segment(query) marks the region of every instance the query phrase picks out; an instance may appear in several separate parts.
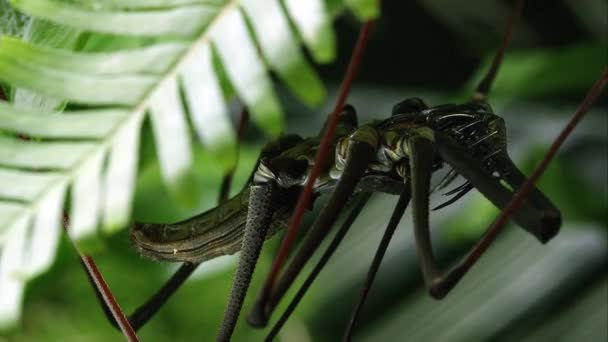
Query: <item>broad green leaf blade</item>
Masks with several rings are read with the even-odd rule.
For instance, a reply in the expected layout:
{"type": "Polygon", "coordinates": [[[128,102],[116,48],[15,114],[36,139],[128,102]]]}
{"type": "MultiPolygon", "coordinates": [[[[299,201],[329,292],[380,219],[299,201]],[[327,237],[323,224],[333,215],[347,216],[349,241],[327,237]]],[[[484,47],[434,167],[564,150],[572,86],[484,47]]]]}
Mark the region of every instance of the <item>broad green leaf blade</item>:
{"type": "Polygon", "coordinates": [[[144,75],[119,75],[107,76],[80,74],[62,70],[48,69],[27,61],[19,61],[0,56],[0,80],[35,91],[46,96],[69,100],[80,103],[114,105],[136,105],[157,81],[155,77],[144,75]]]}
{"type": "MultiPolygon", "coordinates": [[[[491,96],[495,104],[499,101],[507,99],[518,99],[529,97],[556,95],[574,91],[581,92],[585,90],[598,78],[606,64],[605,51],[605,46],[591,42],[580,43],[582,44],[541,49],[522,49],[506,54],[491,90],[491,96]],[[573,65],[578,65],[576,74],[562,72],[573,65]]],[[[466,98],[480,81],[487,71],[491,63],[492,56],[487,57],[483,64],[478,67],[474,75],[470,79],[465,89],[460,92],[458,97],[466,98]]]]}
{"type": "Polygon", "coordinates": [[[24,215],[15,220],[9,228],[7,239],[11,243],[6,243],[0,246],[0,295],[0,325],[0,331],[4,331],[11,328],[15,325],[21,314],[21,303],[23,299],[24,285],[24,281],[16,275],[22,264],[22,260],[26,243],[26,231],[30,218],[24,215]]]}
{"type": "Polygon", "coordinates": [[[212,64],[212,54],[208,43],[196,47],[192,50],[189,59],[185,61],[180,73],[186,99],[194,127],[199,137],[205,146],[220,163],[225,171],[233,169],[236,164],[237,153],[236,148],[236,137],[229,119],[229,112],[222,93],[221,88],[212,64]]]}
{"type": "Polygon", "coordinates": [[[325,97],[324,87],[315,72],[299,51],[300,49],[293,34],[280,4],[277,0],[243,0],[242,5],[252,25],[261,48],[262,53],[270,67],[274,69],[294,94],[298,96],[302,101],[312,106],[318,105],[325,97]]]}
{"type": "Polygon", "coordinates": [[[306,1],[296,0],[285,0],[284,3],[288,12],[304,42],[311,52],[316,61],[320,63],[327,63],[331,61],[335,58],[336,50],[335,35],[332,28],[331,19],[327,12],[324,1],[320,0],[310,0],[306,1]]]}
{"type": "MultiPolygon", "coordinates": [[[[59,48],[73,49],[75,45],[81,36],[82,31],[74,28],[32,17],[23,30],[21,37],[24,41],[28,41],[33,44],[40,46],[59,48]]],[[[13,87],[10,96],[12,102],[22,107],[43,109],[50,110],[59,110],[64,108],[66,104],[65,100],[55,98],[47,97],[25,88],[17,88],[13,87]]],[[[7,2],[10,0],[1,0],[7,2]]]]}
{"type": "Polygon", "coordinates": [[[66,178],[64,174],[53,172],[41,173],[22,170],[17,170],[0,168],[0,198],[3,198],[27,202],[34,201],[41,197],[47,190],[56,184],[63,182],[66,178]]]}
{"type": "Polygon", "coordinates": [[[27,15],[19,12],[10,6],[6,0],[2,0],[4,1],[0,1],[0,35],[12,35],[21,36],[24,30],[25,26],[29,23],[30,19],[27,15]]]}
{"type": "Polygon", "coordinates": [[[94,9],[119,9],[123,8],[132,10],[137,9],[164,8],[178,7],[184,5],[212,5],[219,6],[227,1],[223,0],[130,0],[126,1],[122,0],[105,0],[101,1],[93,0],[79,0],[78,3],[87,8],[94,9]]]}
{"type": "MultiPolygon", "coordinates": [[[[66,1],[62,0],[10,0],[17,8],[34,16],[29,42],[0,36],[0,80],[3,87],[11,89],[10,104],[0,101],[0,130],[8,136],[0,138],[0,239],[0,264],[7,262],[29,276],[45,270],[53,258],[59,232],[57,214],[62,207],[65,188],[71,186],[71,229],[79,247],[89,250],[99,243],[97,225],[101,221],[103,233],[111,233],[128,225],[130,218],[138,164],[141,123],[150,113],[164,182],[175,199],[189,205],[203,197],[199,193],[204,177],[194,177],[190,121],[215,170],[232,171],[236,164],[236,137],[226,102],[236,94],[248,109],[256,125],[271,136],[277,137],[283,130],[282,113],[268,73],[272,68],[295,94],[310,104],[320,102],[324,92],[323,87],[299,49],[300,38],[311,48],[316,59],[326,61],[335,55],[335,44],[326,6],[316,0],[307,5],[298,5],[293,1],[283,8],[277,0],[246,3],[246,9],[238,0],[103,0],[66,1]],[[8,245],[18,238],[27,239],[14,254],[20,257],[3,259],[8,245]],[[36,222],[24,224],[19,235],[8,236],[23,217],[36,222]],[[80,109],[59,113],[66,105],[80,109]],[[23,135],[31,137],[27,142],[14,138],[23,135]]],[[[18,279],[13,284],[15,298],[6,299],[4,290],[0,291],[0,301],[13,311],[8,316],[0,314],[0,326],[18,315],[23,283],[18,279]]],[[[333,6],[331,15],[337,14],[338,6],[333,6]]]]}
{"type": "Polygon", "coordinates": [[[213,28],[211,33],[213,42],[222,61],[224,67],[233,85],[242,101],[247,105],[255,122],[269,134],[273,137],[278,136],[283,129],[283,122],[282,113],[270,81],[265,70],[264,65],[257,52],[245,25],[244,19],[239,11],[231,11],[220,18],[213,28]]]}
{"type": "Polygon", "coordinates": [[[508,54],[504,60],[493,87],[493,93],[516,98],[536,96],[553,92],[564,92],[587,88],[598,76],[606,66],[606,45],[598,44],[584,44],[579,45],[540,50],[531,50],[508,54]],[[570,66],[579,64],[576,75],[572,75],[562,72],[570,66]]]}
{"type": "Polygon", "coordinates": [[[63,202],[66,190],[66,182],[62,182],[50,188],[44,196],[39,201],[36,215],[31,232],[28,237],[22,265],[18,272],[22,276],[26,278],[31,278],[47,270],[50,266],[53,260],[58,244],[61,231],[63,202]]]}
{"type": "Polygon", "coordinates": [[[192,149],[190,141],[190,134],[186,120],[183,106],[180,100],[179,88],[176,79],[169,79],[152,98],[150,105],[150,110],[153,129],[162,172],[172,194],[180,201],[188,205],[196,190],[192,186],[191,182],[192,149]]]}
{"type": "Polygon", "coordinates": [[[100,214],[102,181],[101,174],[105,154],[103,150],[98,149],[90,154],[94,155],[84,164],[75,178],[71,190],[71,207],[69,225],[69,236],[79,242],[78,246],[80,250],[86,253],[93,247],[88,244],[89,238],[95,234],[100,214]]]}
{"type": "Polygon", "coordinates": [[[157,44],[142,48],[112,52],[87,53],[67,51],[69,50],[37,46],[11,37],[0,37],[0,57],[7,58],[18,58],[40,67],[71,72],[93,73],[99,75],[115,75],[137,73],[152,73],[156,74],[166,71],[174,62],[176,57],[188,47],[185,43],[174,42],[157,44]]]}
{"type": "Polygon", "coordinates": [[[351,8],[358,17],[362,20],[369,20],[378,17],[380,13],[379,1],[362,0],[345,0],[346,5],[351,8]]]}
{"type": "Polygon", "coordinates": [[[38,170],[41,169],[58,169],[65,170],[75,167],[81,159],[91,152],[96,146],[96,144],[85,142],[48,142],[26,141],[16,138],[8,138],[0,136],[0,164],[12,167],[19,167],[38,170]]]}
{"type": "Polygon", "coordinates": [[[14,202],[9,202],[0,200],[0,246],[3,244],[7,236],[10,232],[12,228],[12,224],[17,224],[24,213],[27,212],[27,207],[22,204],[14,202]]]}
{"type": "Polygon", "coordinates": [[[132,202],[134,192],[137,169],[138,154],[141,126],[143,115],[133,115],[115,135],[109,153],[108,164],[103,181],[105,190],[103,202],[103,228],[106,233],[112,233],[126,226],[130,218],[132,202]]]}
{"type": "Polygon", "coordinates": [[[108,135],[129,116],[129,112],[121,109],[94,110],[80,112],[50,113],[33,109],[17,108],[0,100],[0,129],[5,130],[14,134],[23,134],[40,138],[65,139],[97,139],[102,138],[108,135]]]}
{"type": "Polygon", "coordinates": [[[171,35],[189,37],[199,32],[209,20],[215,16],[219,10],[218,6],[208,5],[202,5],[182,6],[174,8],[165,9],[161,11],[144,9],[131,11],[122,9],[118,9],[114,11],[97,11],[57,1],[45,0],[11,0],[12,4],[18,9],[35,16],[85,30],[129,35],[146,36],[171,35]]]}

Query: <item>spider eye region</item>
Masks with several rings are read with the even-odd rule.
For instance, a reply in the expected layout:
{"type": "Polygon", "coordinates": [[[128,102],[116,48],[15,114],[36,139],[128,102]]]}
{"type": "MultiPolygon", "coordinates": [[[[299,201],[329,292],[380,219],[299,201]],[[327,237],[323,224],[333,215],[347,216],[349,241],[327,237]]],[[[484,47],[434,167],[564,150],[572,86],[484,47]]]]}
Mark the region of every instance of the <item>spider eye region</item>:
{"type": "Polygon", "coordinates": [[[428,108],[428,107],[420,98],[416,97],[412,97],[400,102],[393,106],[392,115],[396,115],[406,113],[418,112],[428,108]]]}
{"type": "Polygon", "coordinates": [[[272,160],[268,163],[268,169],[272,171],[278,184],[283,187],[287,188],[296,185],[301,185],[306,177],[309,166],[308,160],[304,159],[283,158],[279,157],[272,160]]]}

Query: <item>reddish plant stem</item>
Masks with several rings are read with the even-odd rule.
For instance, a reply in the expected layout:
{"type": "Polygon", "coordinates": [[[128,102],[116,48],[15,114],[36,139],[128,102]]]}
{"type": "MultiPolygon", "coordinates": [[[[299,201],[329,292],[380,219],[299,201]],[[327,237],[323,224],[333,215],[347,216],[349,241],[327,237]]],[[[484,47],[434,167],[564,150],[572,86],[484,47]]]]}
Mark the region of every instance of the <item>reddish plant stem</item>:
{"type": "Polygon", "coordinates": [[[564,142],[587,112],[590,107],[600,94],[608,81],[608,68],[603,71],[601,78],[591,87],[584,99],[571,119],[560,133],[547,152],[545,156],[528,179],[514,195],[511,200],[497,218],[487,232],[488,239],[484,239],[474,251],[466,257],[461,266],[462,271],[466,272],[484,252],[495,239],[505,226],[515,211],[519,209],[525,200],[528,194],[542,175],[553,158],[564,142]]]}
{"type": "MultiPolygon", "coordinates": [[[[114,297],[109,287],[105,281],[94,260],[92,257],[82,254],[77,248],[75,244],[73,244],[74,248],[79,256],[86,270],[104,301],[106,306],[110,311],[118,326],[125,337],[131,342],[138,342],[139,340],[134,329],[132,327],[114,297]]],[[[63,222],[66,233],[68,233],[69,227],[69,219],[68,215],[64,213],[63,222]]]]}
{"type": "MultiPolygon", "coordinates": [[[[81,260],[86,270],[102,297],[106,305],[109,309],[122,332],[128,341],[135,342],[139,341],[139,340],[134,330],[115,299],[112,293],[96,265],[92,257],[88,256],[82,255],[75,245],[73,245],[81,260]]],[[[64,212],[63,221],[64,230],[68,233],[69,221],[68,215],[64,212]]],[[[19,138],[26,141],[30,140],[29,136],[19,134],[19,138]]]]}
{"type": "Polygon", "coordinates": [[[373,25],[373,21],[368,21],[362,27],[348,67],[344,78],[340,86],[338,98],[328,123],[327,128],[323,136],[315,158],[314,166],[311,170],[308,180],[299,198],[293,214],[291,218],[289,226],[265,283],[263,297],[270,293],[275,284],[277,277],[295,239],[305,211],[309,204],[313,185],[320,174],[323,166],[339,120],[339,114],[344,106],[360,64],[373,25]]]}
{"type": "Polygon", "coordinates": [[[137,342],[139,340],[134,330],[125,316],[100,272],[97,267],[92,257],[83,255],[80,255],[81,260],[87,271],[101,294],[106,306],[109,308],[121,331],[128,341],[137,342]]]}

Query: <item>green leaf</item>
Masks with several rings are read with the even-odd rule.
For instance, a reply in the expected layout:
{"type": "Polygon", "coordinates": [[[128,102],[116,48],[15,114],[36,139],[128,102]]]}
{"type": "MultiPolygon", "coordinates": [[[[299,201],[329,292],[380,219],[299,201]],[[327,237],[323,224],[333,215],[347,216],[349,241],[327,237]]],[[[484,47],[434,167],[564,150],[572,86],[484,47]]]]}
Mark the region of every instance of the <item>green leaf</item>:
{"type": "Polygon", "coordinates": [[[335,56],[335,38],[331,28],[331,15],[322,0],[306,2],[269,0],[109,0],[100,2],[91,0],[10,0],[15,9],[33,17],[14,37],[0,36],[0,84],[11,89],[11,103],[0,102],[0,292],[0,326],[9,326],[19,315],[23,287],[26,280],[47,269],[54,259],[66,194],[69,190],[70,234],[82,251],[89,252],[102,246],[99,237],[126,227],[130,221],[137,176],[142,125],[149,119],[161,176],[170,197],[185,211],[199,206],[205,180],[193,168],[196,158],[192,142],[197,139],[205,149],[206,163],[213,164],[220,174],[233,170],[237,160],[236,137],[226,102],[235,95],[246,105],[255,124],[270,137],[277,137],[283,130],[283,115],[268,72],[274,71],[294,94],[310,106],[320,103],[325,95],[324,87],[300,49],[301,42],[308,46],[317,61],[328,62],[335,56]],[[26,141],[18,139],[23,136],[32,138],[26,141]]]}
{"type": "Polygon", "coordinates": [[[29,17],[19,12],[9,5],[8,0],[0,0],[0,36],[4,34],[9,35],[21,35],[25,27],[29,20],[29,17]]]}
{"type": "Polygon", "coordinates": [[[378,17],[380,13],[379,1],[355,0],[345,0],[346,4],[350,7],[361,20],[369,20],[378,17]]]}
{"type": "Polygon", "coordinates": [[[215,5],[202,4],[198,5],[187,5],[159,10],[146,8],[142,9],[125,10],[129,7],[123,8],[94,10],[76,5],[58,1],[40,0],[11,0],[12,5],[25,12],[37,17],[64,24],[78,29],[120,34],[142,36],[171,35],[190,37],[197,33],[216,16],[221,8],[215,5]]]}
{"type": "Polygon", "coordinates": [[[301,0],[285,0],[284,4],[294,24],[306,45],[312,53],[316,61],[320,63],[326,63],[331,61],[335,58],[336,50],[336,39],[332,27],[331,19],[328,13],[328,6],[321,0],[299,1],[301,0]]]}
{"type": "Polygon", "coordinates": [[[256,36],[260,44],[262,53],[268,65],[278,73],[293,93],[297,95],[302,101],[311,105],[319,105],[326,95],[322,83],[312,68],[299,51],[299,47],[280,6],[278,0],[243,0],[243,7],[252,24],[256,36]]]}
{"type": "MultiPolygon", "coordinates": [[[[508,53],[504,59],[492,89],[491,97],[497,97],[518,98],[540,96],[550,94],[557,94],[584,90],[595,81],[606,64],[606,46],[590,43],[556,48],[530,49],[517,51],[508,53]],[[563,72],[570,69],[572,65],[578,65],[576,73],[563,72]]],[[[477,84],[490,65],[490,57],[478,70],[471,84],[477,84]]]]}
{"type": "Polygon", "coordinates": [[[137,50],[123,50],[112,53],[78,54],[65,50],[61,50],[29,44],[21,40],[10,37],[0,37],[0,55],[6,58],[17,57],[39,67],[77,73],[83,72],[93,72],[100,75],[118,75],[124,73],[141,73],[158,74],[169,68],[176,56],[184,51],[189,46],[184,43],[174,42],[157,44],[137,50]]]}

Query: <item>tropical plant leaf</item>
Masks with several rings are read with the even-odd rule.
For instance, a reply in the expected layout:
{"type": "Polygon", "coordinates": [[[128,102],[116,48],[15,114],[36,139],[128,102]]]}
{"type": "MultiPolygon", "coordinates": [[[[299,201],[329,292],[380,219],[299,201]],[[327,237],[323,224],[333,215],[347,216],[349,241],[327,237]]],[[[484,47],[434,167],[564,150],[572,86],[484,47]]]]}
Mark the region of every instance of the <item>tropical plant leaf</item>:
{"type": "MultiPolygon", "coordinates": [[[[173,198],[184,205],[191,205],[201,192],[193,183],[193,133],[225,173],[235,167],[237,155],[235,134],[228,114],[227,99],[234,94],[247,106],[256,125],[273,138],[283,130],[282,114],[268,71],[273,70],[293,93],[308,105],[317,105],[324,97],[323,85],[298,47],[303,41],[316,61],[329,62],[335,55],[335,43],[330,18],[342,4],[333,0],[331,9],[321,0],[298,1],[294,0],[225,0],[9,0],[15,10],[32,16],[39,35],[28,39],[0,35],[0,83],[11,88],[10,102],[0,102],[0,267],[0,327],[11,326],[20,315],[20,305],[25,281],[48,269],[53,260],[61,231],[62,211],[69,190],[70,234],[84,251],[89,251],[102,233],[112,233],[129,223],[137,171],[140,134],[143,120],[149,117],[163,178],[173,198]],[[61,112],[66,103],[71,109],[61,112]]],[[[374,0],[348,1],[359,15],[377,14],[374,0]]]]}
{"type": "Polygon", "coordinates": [[[21,13],[12,7],[8,2],[8,0],[0,0],[0,34],[4,34],[16,36],[21,36],[27,23],[31,19],[26,15],[21,13]]]}

